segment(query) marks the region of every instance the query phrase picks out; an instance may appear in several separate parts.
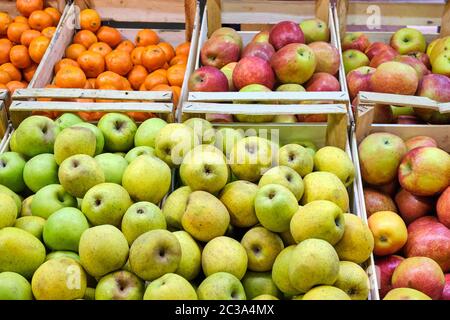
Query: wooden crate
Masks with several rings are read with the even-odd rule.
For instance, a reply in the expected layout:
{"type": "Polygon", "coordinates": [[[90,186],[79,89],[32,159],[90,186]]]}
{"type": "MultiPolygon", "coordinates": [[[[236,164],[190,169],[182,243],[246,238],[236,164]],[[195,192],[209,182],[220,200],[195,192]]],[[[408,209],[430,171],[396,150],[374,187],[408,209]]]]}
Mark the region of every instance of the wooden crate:
{"type": "MultiPolygon", "coordinates": [[[[77,29],[80,10],[88,7],[97,10],[102,18],[104,23],[117,27],[125,39],[134,40],[138,31],[144,28],[151,28],[155,30],[163,41],[176,45],[187,41],[191,41],[190,53],[187,67],[192,64],[197,44],[199,19],[198,8],[195,0],[170,0],[162,2],[157,0],[136,1],[104,0],[93,0],[89,1],[77,0],[68,8],[68,12],[60,31],[60,36],[50,55],[45,56],[43,60],[45,67],[40,70],[27,89],[18,90],[14,93],[11,108],[16,116],[11,119],[15,127],[24,118],[30,115],[30,111],[44,110],[63,111],[110,111],[151,112],[170,115],[177,106],[173,106],[172,99],[172,92],[142,91],[99,90],[73,89],[45,89],[44,87],[52,82],[54,65],[63,58],[65,49],[72,41],[77,29]],[[125,102],[84,102],[57,101],[44,102],[36,101],[37,98],[73,99],[80,98],[115,100],[122,100],[125,102]],[[175,28],[170,28],[175,23],[175,28]],[[184,29],[181,24],[186,24],[184,29]]],[[[182,94],[187,89],[187,81],[183,81],[182,94]]]]}
{"type": "MultiPolygon", "coordinates": [[[[272,25],[284,20],[292,20],[298,22],[316,17],[328,23],[330,28],[330,39],[332,44],[339,48],[339,36],[335,29],[330,0],[306,1],[283,1],[261,0],[208,0],[203,17],[199,38],[199,43],[195,63],[187,72],[191,75],[194,70],[200,66],[200,50],[210,34],[225,24],[240,24],[241,28],[239,32],[245,46],[261,29],[267,29],[272,25]]],[[[331,104],[335,103],[349,105],[349,100],[341,56],[341,66],[338,72],[341,91],[337,92],[244,92],[190,92],[185,96],[182,108],[178,114],[179,119],[188,117],[189,114],[198,113],[204,113],[207,109],[209,113],[227,113],[231,109],[233,114],[248,114],[252,115],[269,114],[298,114],[299,110],[310,104],[312,109],[326,108],[325,104],[331,104]],[[232,102],[249,101],[265,101],[265,104],[238,104],[232,102]],[[280,100],[284,100],[286,104],[280,105],[275,103],[280,100]],[[266,104],[271,101],[275,104],[266,104]],[[303,102],[300,106],[297,101],[303,102]]]]}
{"type": "Polygon", "coordinates": [[[1,90],[0,91],[0,140],[4,137],[6,132],[8,128],[8,122],[7,107],[6,109],[7,102],[9,95],[8,90],[4,89],[3,89],[1,90]]]}

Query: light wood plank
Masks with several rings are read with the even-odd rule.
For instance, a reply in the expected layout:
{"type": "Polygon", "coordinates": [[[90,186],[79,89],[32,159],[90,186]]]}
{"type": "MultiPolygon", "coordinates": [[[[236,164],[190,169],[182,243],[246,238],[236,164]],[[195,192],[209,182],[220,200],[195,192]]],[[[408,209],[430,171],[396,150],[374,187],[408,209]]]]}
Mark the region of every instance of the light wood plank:
{"type": "Polygon", "coordinates": [[[281,100],[294,102],[299,101],[320,101],[324,102],[335,101],[349,101],[346,92],[279,92],[273,91],[275,92],[189,92],[189,101],[225,102],[227,101],[231,102],[238,101],[268,101],[277,102],[281,100]]]}
{"type": "Polygon", "coordinates": [[[439,110],[438,103],[428,98],[424,97],[413,96],[390,94],[370,92],[360,92],[359,95],[361,103],[375,103],[392,105],[401,106],[408,106],[426,108],[435,110],[439,110]]]}

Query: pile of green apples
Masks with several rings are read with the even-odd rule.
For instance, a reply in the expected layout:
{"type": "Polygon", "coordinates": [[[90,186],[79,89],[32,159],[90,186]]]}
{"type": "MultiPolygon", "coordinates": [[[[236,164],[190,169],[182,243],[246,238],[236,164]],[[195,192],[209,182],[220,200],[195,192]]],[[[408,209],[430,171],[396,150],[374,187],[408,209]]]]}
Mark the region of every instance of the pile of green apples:
{"type": "Polygon", "coordinates": [[[0,155],[0,299],[96,299],[100,300],[229,299],[368,299],[369,279],[361,264],[365,263],[372,253],[374,241],[368,226],[357,216],[349,213],[349,195],[346,187],[352,185],[354,174],[353,162],[343,150],[329,146],[317,150],[313,143],[281,145],[258,136],[245,136],[242,131],[229,128],[214,129],[210,123],[200,118],[189,119],[184,123],[167,123],[157,118],[149,119],[139,125],[122,113],[107,113],[96,125],[84,122],[74,114],[65,114],[55,120],[35,115],[24,120],[11,136],[10,151],[0,155]],[[182,185],[167,196],[174,177],[182,185]]]}

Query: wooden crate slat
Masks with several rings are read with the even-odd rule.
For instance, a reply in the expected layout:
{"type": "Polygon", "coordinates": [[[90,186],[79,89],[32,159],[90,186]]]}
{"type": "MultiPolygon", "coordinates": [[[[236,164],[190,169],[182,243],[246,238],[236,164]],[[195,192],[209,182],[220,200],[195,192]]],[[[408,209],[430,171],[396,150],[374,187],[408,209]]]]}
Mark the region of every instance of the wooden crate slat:
{"type": "Polygon", "coordinates": [[[277,102],[281,100],[294,102],[297,101],[322,101],[326,102],[341,101],[345,102],[349,100],[347,96],[344,92],[278,92],[273,92],[189,92],[189,101],[219,102],[224,101],[230,102],[237,101],[268,101],[277,102]]]}
{"type": "Polygon", "coordinates": [[[426,108],[435,110],[439,110],[439,106],[438,103],[426,97],[390,94],[371,92],[360,92],[359,95],[361,103],[369,103],[374,104],[374,103],[395,105],[400,106],[409,106],[426,108]]]}

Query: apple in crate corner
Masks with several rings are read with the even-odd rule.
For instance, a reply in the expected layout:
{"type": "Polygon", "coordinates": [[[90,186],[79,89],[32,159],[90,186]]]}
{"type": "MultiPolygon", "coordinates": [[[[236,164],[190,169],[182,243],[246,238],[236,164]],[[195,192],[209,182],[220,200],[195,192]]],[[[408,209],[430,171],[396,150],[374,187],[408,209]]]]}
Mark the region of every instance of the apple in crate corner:
{"type": "Polygon", "coordinates": [[[347,74],[347,84],[351,100],[355,98],[360,91],[364,91],[368,92],[372,91],[370,83],[370,79],[376,69],[371,67],[365,66],[353,70],[347,74]]]}
{"type": "Polygon", "coordinates": [[[212,37],[206,41],[201,49],[200,53],[200,57],[202,65],[206,66],[210,66],[220,68],[231,62],[235,62],[239,60],[240,54],[240,50],[239,46],[233,38],[229,36],[215,36],[217,37],[212,37]]]}
{"type": "Polygon", "coordinates": [[[301,22],[300,27],[304,34],[305,38],[305,43],[307,44],[318,41],[323,41],[328,42],[330,39],[330,31],[327,24],[323,21],[319,19],[309,19],[301,22]]]}
{"type": "Polygon", "coordinates": [[[374,42],[373,44],[372,42],[366,50],[365,53],[369,59],[370,60],[372,60],[374,57],[379,55],[386,51],[390,51],[394,53],[397,53],[395,49],[394,49],[390,46],[382,42],[374,42]]]}
{"type": "Polygon", "coordinates": [[[392,255],[384,257],[378,258],[375,260],[375,264],[378,270],[379,274],[379,291],[381,300],[392,288],[392,283],[391,285],[392,276],[396,268],[404,259],[403,257],[396,255],[392,255]]]}
{"type": "Polygon", "coordinates": [[[347,74],[353,70],[363,66],[368,66],[370,63],[369,58],[362,52],[357,50],[351,49],[350,49],[343,52],[343,62],[346,75],[347,74]]]}
{"type": "Polygon", "coordinates": [[[436,210],[439,221],[443,224],[448,228],[450,228],[450,186],[446,188],[446,189],[440,196],[437,202],[436,210]]]}
{"type": "Polygon", "coordinates": [[[271,44],[266,42],[250,42],[243,50],[241,58],[250,57],[250,56],[254,56],[258,57],[267,61],[271,61],[270,60],[272,56],[275,52],[275,50],[271,44]]]}
{"type": "Polygon", "coordinates": [[[275,77],[269,62],[261,58],[253,56],[249,56],[241,59],[237,64],[233,71],[233,75],[232,76],[234,85],[238,91],[239,90],[248,85],[257,84],[263,85],[268,88],[272,89],[275,83],[275,77]]]}
{"type": "Polygon", "coordinates": [[[297,43],[293,43],[285,46],[276,52],[272,57],[270,63],[279,81],[283,83],[291,83],[302,84],[311,78],[315,70],[317,62],[314,53],[311,48],[304,44],[297,43]]]}
{"type": "Polygon", "coordinates": [[[406,55],[400,55],[396,57],[395,56],[394,61],[396,61],[401,62],[409,65],[415,69],[419,78],[419,80],[422,80],[424,76],[430,74],[430,72],[424,64],[419,60],[417,58],[406,55]]]}
{"type": "Polygon", "coordinates": [[[228,84],[228,80],[224,73],[218,69],[214,67],[207,66],[203,66],[193,72],[189,79],[188,86],[190,91],[215,92],[225,92],[229,90],[228,84]]]}
{"type": "Polygon", "coordinates": [[[429,197],[425,197],[417,196],[403,189],[401,189],[395,197],[395,201],[399,209],[401,215],[406,224],[409,224],[415,220],[421,217],[433,212],[434,208],[434,202],[433,198],[429,197]]]}
{"type": "Polygon", "coordinates": [[[306,84],[306,90],[309,91],[340,91],[340,85],[338,80],[332,75],[328,73],[322,72],[318,72],[320,73],[315,73],[306,84]]]}
{"type": "Polygon", "coordinates": [[[313,42],[308,45],[313,51],[315,55],[317,63],[316,67],[315,72],[325,72],[334,75],[338,72],[340,64],[340,58],[338,49],[332,45],[326,42],[322,41],[316,41],[318,42],[313,42]]]}
{"type": "Polygon", "coordinates": [[[287,45],[293,43],[305,43],[305,38],[303,32],[298,24],[292,21],[283,21],[278,23],[270,29],[269,40],[270,44],[272,44],[276,51],[287,45]]]}
{"type": "Polygon", "coordinates": [[[360,32],[353,32],[351,33],[347,33],[344,37],[342,43],[342,50],[344,51],[350,49],[354,49],[363,52],[369,47],[370,43],[369,39],[368,38],[364,33],[360,32]]]}
{"type": "Polygon", "coordinates": [[[389,61],[381,64],[374,73],[371,78],[371,85],[374,92],[409,95],[414,95],[418,87],[419,79],[415,70],[415,69],[408,65],[399,62],[389,61]]]}
{"type": "MultiPolygon", "coordinates": [[[[443,75],[435,74],[431,74],[424,76],[419,86],[417,93],[419,96],[426,97],[436,101],[445,103],[450,101],[450,78],[443,75]]],[[[438,111],[434,110],[419,108],[414,108],[415,113],[424,121],[436,124],[446,124],[450,123],[450,113],[443,114],[438,111]]]]}

